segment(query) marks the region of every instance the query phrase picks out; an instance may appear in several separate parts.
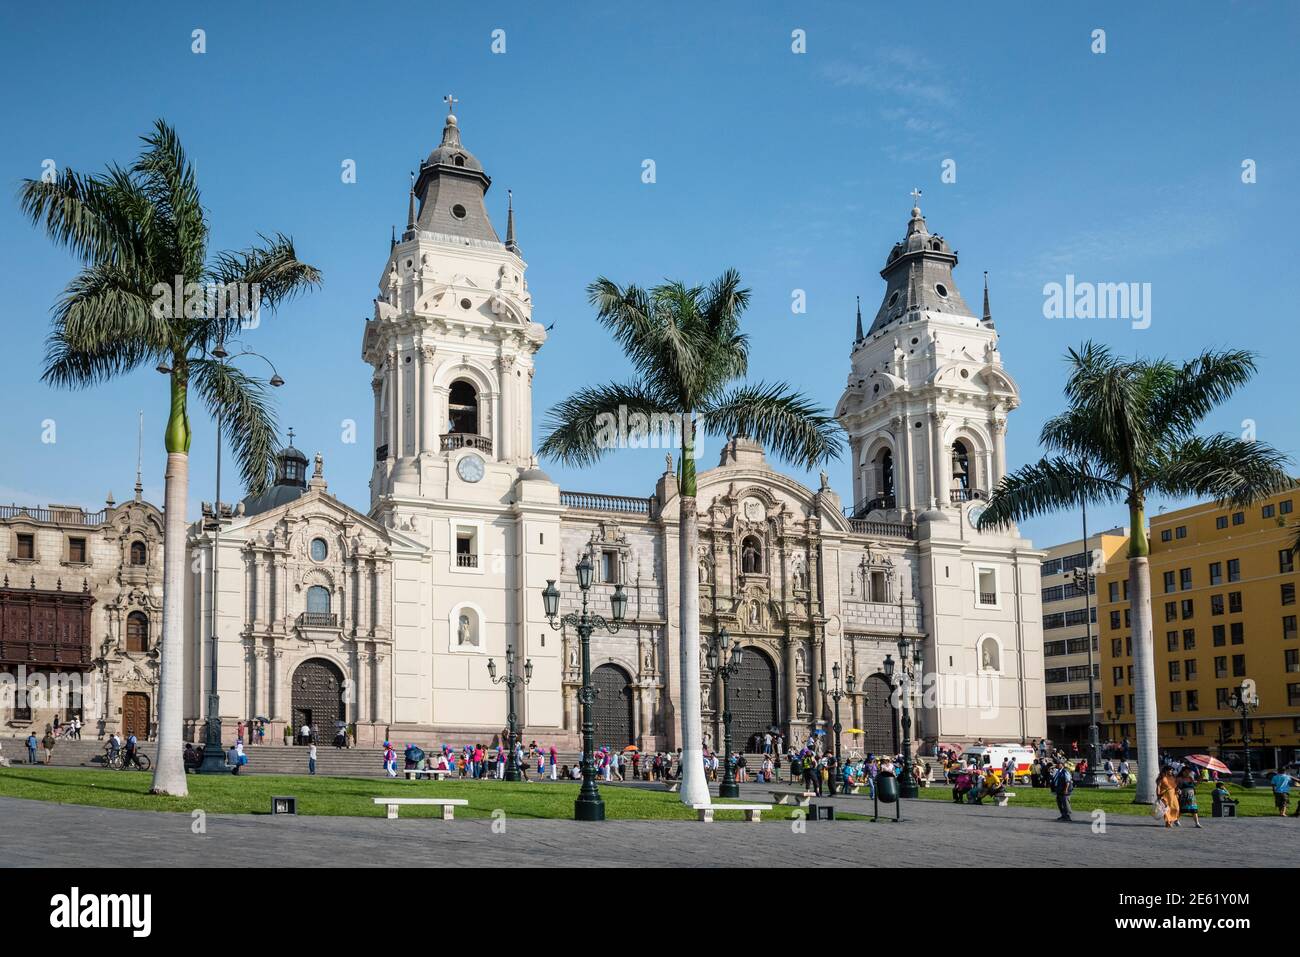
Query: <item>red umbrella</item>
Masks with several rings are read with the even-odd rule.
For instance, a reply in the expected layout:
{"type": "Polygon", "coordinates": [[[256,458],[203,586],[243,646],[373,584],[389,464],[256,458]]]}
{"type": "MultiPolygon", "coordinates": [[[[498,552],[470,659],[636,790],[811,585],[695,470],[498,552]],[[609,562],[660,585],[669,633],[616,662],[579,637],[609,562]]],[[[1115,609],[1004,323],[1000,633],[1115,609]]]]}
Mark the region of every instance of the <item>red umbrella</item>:
{"type": "Polygon", "coordinates": [[[1203,754],[1186,755],[1183,760],[1191,764],[1222,774],[1229,774],[1230,770],[1225,763],[1211,756],[1203,754]]]}

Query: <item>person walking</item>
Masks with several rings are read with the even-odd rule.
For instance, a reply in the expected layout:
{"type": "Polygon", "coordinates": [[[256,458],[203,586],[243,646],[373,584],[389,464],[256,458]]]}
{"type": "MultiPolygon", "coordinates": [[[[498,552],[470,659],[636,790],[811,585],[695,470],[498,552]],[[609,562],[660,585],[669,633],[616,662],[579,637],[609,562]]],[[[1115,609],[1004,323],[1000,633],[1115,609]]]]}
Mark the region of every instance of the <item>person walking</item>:
{"type": "Polygon", "coordinates": [[[1164,808],[1163,815],[1165,828],[1180,826],[1178,820],[1180,812],[1180,808],[1177,785],[1171,768],[1166,766],[1161,769],[1156,782],[1157,802],[1164,808]]]}
{"type": "Polygon", "coordinates": [[[1052,790],[1056,797],[1057,804],[1060,815],[1057,820],[1064,822],[1072,822],[1070,800],[1074,785],[1072,773],[1062,765],[1058,765],[1052,783],[1052,790]]]}
{"type": "Polygon", "coordinates": [[[1197,773],[1186,765],[1179,773],[1176,780],[1178,787],[1178,796],[1181,813],[1190,814],[1197,829],[1203,827],[1199,819],[1199,809],[1196,795],[1197,773]]]}
{"type": "Polygon", "coordinates": [[[1270,779],[1276,808],[1280,817],[1286,817],[1288,808],[1290,791],[1293,783],[1290,775],[1285,769],[1279,769],[1270,779]]]}
{"type": "Polygon", "coordinates": [[[554,744],[549,747],[550,773],[550,777],[552,781],[557,780],[557,761],[558,753],[554,744]]]}
{"type": "Polygon", "coordinates": [[[52,752],[56,740],[51,731],[47,730],[42,741],[43,751],[43,764],[50,765],[52,758],[52,752]]]}
{"type": "Polygon", "coordinates": [[[31,733],[26,740],[26,744],[28,755],[28,764],[34,765],[38,763],[37,758],[37,753],[38,741],[34,733],[31,733]]]}
{"type": "Polygon", "coordinates": [[[313,743],[309,745],[308,756],[308,773],[313,776],[316,774],[317,760],[317,745],[313,743]]]}

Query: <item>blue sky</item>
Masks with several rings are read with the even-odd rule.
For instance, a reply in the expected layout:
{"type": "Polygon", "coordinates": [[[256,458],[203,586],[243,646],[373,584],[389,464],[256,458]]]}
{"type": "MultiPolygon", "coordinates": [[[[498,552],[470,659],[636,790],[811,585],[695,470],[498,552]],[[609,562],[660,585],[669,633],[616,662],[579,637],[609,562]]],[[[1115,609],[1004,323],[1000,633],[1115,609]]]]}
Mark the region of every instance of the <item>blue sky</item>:
{"type": "MultiPolygon", "coordinates": [[[[1260,376],[1206,425],[1235,433],[1251,418],[1260,438],[1295,454],[1300,448],[1294,373],[1297,191],[1297,8],[1293,3],[931,3],[923,18],[908,6],[858,3],[462,4],[335,2],[197,5],[67,3],[45,20],[10,4],[0,14],[0,70],[10,95],[0,102],[0,290],[3,318],[0,502],[100,504],[110,489],[121,500],[134,482],[137,409],[145,409],[145,493],[161,502],[166,380],[149,369],[89,392],[58,392],[39,382],[48,313],[76,264],[19,216],[14,191],[48,159],[87,172],[132,159],[155,116],[175,124],[195,162],[218,249],[245,245],[260,231],[284,230],[325,276],[323,288],[264,322],[248,343],[272,358],[289,384],[277,392],[281,424],[294,426],[302,449],[323,452],[332,493],[365,510],[370,463],[371,372],[359,359],[361,332],[386,257],[390,224],[403,224],[408,171],[438,140],[446,92],[455,91],[464,139],[494,177],[488,207],[503,230],[506,188],[512,188],[538,322],[556,325],[539,356],[534,395],[539,436],[544,410],[582,384],[627,375],[618,349],[595,324],[583,287],[597,275],[649,284],[666,277],[703,282],[734,265],[754,290],[748,318],[754,378],[783,379],[833,409],[847,376],[855,294],[870,318],[884,289],[877,270],[906,225],[911,189],[919,186],[930,229],[944,234],[961,254],[956,281],[973,304],[988,269],[1004,361],[1023,392],[1007,438],[1013,465],[1038,458],[1038,427],[1060,407],[1064,348],[1092,336],[1125,353],[1185,355],[1212,345],[1259,350],[1260,376]],[[1043,318],[1043,286],[1069,274],[1088,281],[1152,283],[1152,322],[1043,318]],[[342,420],[358,422],[359,442],[341,442],[342,420]],[[794,289],[807,291],[807,314],[791,314],[794,289]],[[191,53],[191,31],[206,30],[207,53],[191,53]],[[806,30],[807,53],[790,51],[794,29],[806,30]],[[1244,159],[1257,162],[1257,183],[1241,183],[1244,159]],[[357,183],[341,182],[343,160],[356,160],[357,183]],[[656,161],[657,183],[640,182],[645,158],[656,161]],[[1106,53],[1092,53],[1092,30],[1106,30],[1106,53]],[[956,161],[956,183],[940,182],[944,160],[956,161]],[[505,30],[506,53],[491,53],[494,29],[505,30]],[[42,442],[43,422],[53,419],[57,442],[42,442]]],[[[662,464],[662,451],[622,452],[591,472],[543,464],[564,488],[647,495],[662,464]]],[[[213,424],[196,415],[191,509],[211,494],[213,424]]],[[[1040,545],[1073,536],[1076,521],[1062,516],[1024,526],[1040,545]]],[[[849,465],[828,468],[840,494],[850,497],[849,465]]]]}

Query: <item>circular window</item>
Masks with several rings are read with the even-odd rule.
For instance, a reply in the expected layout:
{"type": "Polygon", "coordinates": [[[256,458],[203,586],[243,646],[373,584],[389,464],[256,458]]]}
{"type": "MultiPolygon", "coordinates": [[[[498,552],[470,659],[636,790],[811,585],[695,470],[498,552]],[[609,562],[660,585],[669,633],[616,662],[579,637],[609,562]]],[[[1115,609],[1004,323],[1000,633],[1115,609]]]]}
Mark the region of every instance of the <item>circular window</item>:
{"type": "Polygon", "coordinates": [[[328,546],[325,540],[321,538],[314,538],[310,544],[310,557],[315,561],[319,562],[325,560],[328,554],[328,546]]]}
{"type": "Polygon", "coordinates": [[[887,305],[887,307],[893,307],[898,300],[900,295],[900,291],[896,290],[889,298],[887,305]]]}
{"type": "Polygon", "coordinates": [[[457,204],[452,207],[451,212],[454,217],[458,219],[464,219],[466,216],[466,210],[464,206],[459,204],[457,204]]]}
{"type": "Polygon", "coordinates": [[[948,290],[945,284],[941,283],[936,283],[934,287],[937,294],[942,298],[948,298],[948,290]]]}
{"type": "Polygon", "coordinates": [[[471,300],[467,298],[463,298],[460,302],[460,306],[464,309],[468,310],[471,308],[472,304],[471,300]]]}
{"type": "Polygon", "coordinates": [[[963,379],[968,378],[970,374],[968,369],[962,369],[960,374],[963,379]]]}
{"type": "Polygon", "coordinates": [[[409,355],[405,357],[404,361],[406,364],[410,364],[413,358],[409,355]]]}
{"type": "Polygon", "coordinates": [[[922,422],[919,421],[915,423],[914,427],[918,429],[922,427],[922,422]]]}
{"type": "Polygon", "coordinates": [[[913,345],[917,345],[919,341],[919,338],[915,337],[914,336],[911,340],[911,344],[913,345]]]}

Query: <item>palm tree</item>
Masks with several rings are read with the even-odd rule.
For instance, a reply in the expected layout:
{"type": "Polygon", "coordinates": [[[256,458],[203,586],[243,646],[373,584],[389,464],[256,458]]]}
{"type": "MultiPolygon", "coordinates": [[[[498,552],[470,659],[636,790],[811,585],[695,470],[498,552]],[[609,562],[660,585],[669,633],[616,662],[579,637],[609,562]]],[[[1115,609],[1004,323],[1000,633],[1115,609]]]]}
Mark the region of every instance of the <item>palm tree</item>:
{"type": "Polygon", "coordinates": [[[213,358],[211,351],[254,323],[254,317],[320,281],[320,272],[298,260],[291,240],[278,233],[245,250],[208,254],[209,226],[192,167],[173,128],[158,119],[137,160],[127,169],[113,164],[101,175],[82,175],[68,168],[50,180],[25,180],[18,193],[21,210],[55,242],[70,249],[84,264],[54,307],[43,376],[46,383],[71,388],[88,388],[145,367],[170,375],[170,412],[165,434],[166,449],[163,608],[154,793],[184,796],[188,792],[182,757],[183,619],[188,452],[191,440],[188,399],[192,387],[211,413],[221,413],[223,429],[250,494],[265,488],[277,446],[276,425],[263,382],[213,358]]]}
{"type": "Polygon", "coordinates": [[[592,464],[619,444],[611,439],[608,423],[641,413],[651,422],[676,422],[681,442],[679,481],[680,665],[683,804],[710,802],[702,764],[696,456],[700,432],[722,437],[741,434],[762,443],[778,455],[809,467],[840,454],[835,420],[783,384],[735,384],[747,373],[748,337],[740,332],[740,320],[751,296],[734,270],[726,271],[706,288],[668,281],[647,291],[632,284],[622,288],[603,276],[588,286],[589,301],[597,310],[598,321],[620,342],[636,373],[632,382],[582,388],[549,412],[549,433],[539,453],[573,465],[592,464]]]}
{"type": "Polygon", "coordinates": [[[1067,355],[1070,371],[1065,387],[1068,409],[1043,425],[1039,444],[1060,454],[1007,474],[994,491],[978,526],[987,528],[1080,505],[1126,503],[1129,509],[1129,593],[1131,608],[1137,738],[1140,767],[1134,803],[1150,804],[1154,799],[1158,749],[1148,541],[1145,515],[1148,497],[1154,494],[1178,498],[1195,497],[1242,505],[1293,485],[1284,468],[1286,456],[1266,444],[1225,434],[1198,436],[1199,424],[1256,372],[1254,355],[1243,351],[1207,351],[1180,366],[1166,359],[1123,359],[1091,341],[1067,355]]]}

